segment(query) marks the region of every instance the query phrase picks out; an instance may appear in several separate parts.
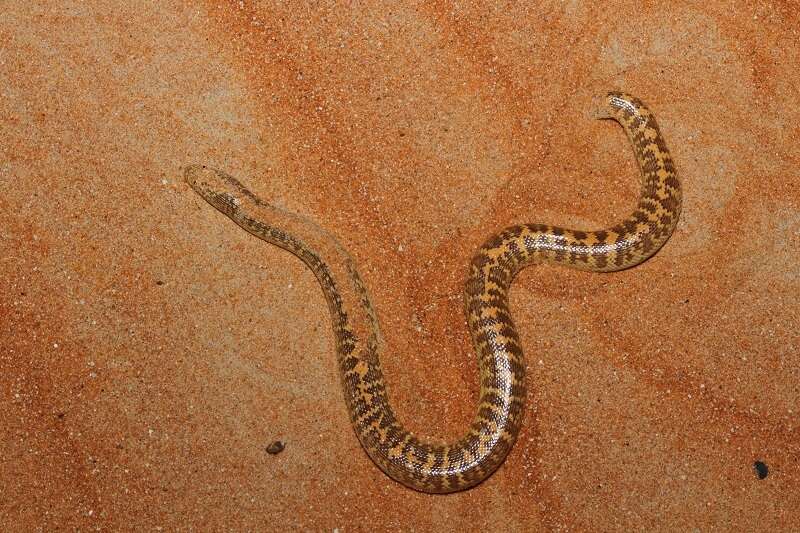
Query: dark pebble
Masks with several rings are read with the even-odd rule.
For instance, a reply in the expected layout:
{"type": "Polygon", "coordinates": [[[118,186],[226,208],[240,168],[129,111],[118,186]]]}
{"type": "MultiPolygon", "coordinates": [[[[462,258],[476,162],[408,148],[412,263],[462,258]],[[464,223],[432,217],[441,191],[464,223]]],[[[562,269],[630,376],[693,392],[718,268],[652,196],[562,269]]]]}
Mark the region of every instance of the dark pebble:
{"type": "Polygon", "coordinates": [[[759,479],[763,479],[767,477],[769,472],[767,465],[761,461],[756,461],[753,466],[759,479]]]}
{"type": "Polygon", "coordinates": [[[283,451],[285,447],[284,443],[280,441],[275,441],[268,445],[266,449],[267,453],[274,455],[279,453],[283,451]]]}

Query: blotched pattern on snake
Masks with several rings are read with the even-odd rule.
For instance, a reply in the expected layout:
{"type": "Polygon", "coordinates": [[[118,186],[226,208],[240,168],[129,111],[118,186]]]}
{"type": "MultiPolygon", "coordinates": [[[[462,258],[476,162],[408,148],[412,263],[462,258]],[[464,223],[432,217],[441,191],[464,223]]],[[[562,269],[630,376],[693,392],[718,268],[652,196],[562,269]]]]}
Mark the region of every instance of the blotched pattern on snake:
{"type": "Polygon", "coordinates": [[[480,395],[475,418],[462,438],[446,445],[422,441],[407,430],[397,419],[389,401],[379,358],[383,346],[377,320],[366,290],[349,255],[332,235],[302,216],[279,209],[258,198],[235,179],[221,171],[203,166],[186,167],[185,180],[208,202],[254,236],[294,253],[313,270],[323,289],[330,308],[346,405],[356,434],[370,457],[386,474],[413,489],[439,494],[471,488],[489,476],[503,461],[519,434],[525,397],[524,364],[519,337],[509,309],[508,296],[511,281],[522,268],[535,263],[549,262],[581,270],[604,272],[621,270],[639,264],[655,253],[673,233],[681,207],[681,189],[672,160],[652,113],[636,97],[613,91],[602,98],[597,118],[612,118],[621,124],[632,144],[642,175],[641,195],[636,208],[628,218],[605,230],[591,231],[568,229],[538,223],[512,226],[489,238],[472,258],[465,290],[466,315],[480,369],[480,395]]]}

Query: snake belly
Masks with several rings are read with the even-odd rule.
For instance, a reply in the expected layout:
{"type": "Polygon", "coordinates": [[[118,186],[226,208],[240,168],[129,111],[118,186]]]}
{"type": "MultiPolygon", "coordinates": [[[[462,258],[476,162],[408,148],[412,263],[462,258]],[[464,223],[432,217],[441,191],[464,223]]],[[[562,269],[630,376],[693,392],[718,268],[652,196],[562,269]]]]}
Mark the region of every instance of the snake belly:
{"type": "Polygon", "coordinates": [[[639,99],[620,92],[611,92],[600,99],[597,117],[617,120],[631,141],[642,176],[641,195],[632,215],[610,228],[594,231],[568,229],[542,224],[526,224],[509,227],[485,241],[472,259],[465,289],[466,315],[480,370],[480,392],[476,415],[463,437],[451,443],[426,442],[416,437],[399,422],[389,400],[379,358],[383,345],[376,316],[352,258],[332,235],[307,218],[285,211],[260,199],[232,177],[222,171],[198,165],[185,168],[186,180],[205,200],[250,233],[298,256],[314,272],[322,287],[331,312],[339,366],[346,405],[357,436],[371,459],[390,477],[411,488],[429,493],[447,493],[470,488],[487,478],[502,463],[517,438],[523,416],[525,392],[523,353],[509,307],[509,288],[517,272],[533,263],[552,263],[586,271],[607,272],[629,268],[651,257],[669,238],[679,218],[682,193],[674,165],[652,113],[639,99]]]}

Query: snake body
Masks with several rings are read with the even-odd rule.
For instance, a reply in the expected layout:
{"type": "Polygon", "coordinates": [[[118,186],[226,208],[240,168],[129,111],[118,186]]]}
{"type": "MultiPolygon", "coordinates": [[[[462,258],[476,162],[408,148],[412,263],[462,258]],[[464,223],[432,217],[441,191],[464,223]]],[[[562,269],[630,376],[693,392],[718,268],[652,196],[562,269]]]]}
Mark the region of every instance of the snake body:
{"type": "Polygon", "coordinates": [[[185,168],[186,180],[205,200],[253,235],[295,254],[311,268],[320,282],[330,308],[345,400],[355,432],[371,459],[389,476],[409,487],[423,492],[440,493],[459,491],[478,484],[498,468],[514,444],[520,429],[525,393],[523,356],[519,338],[509,308],[509,287],[517,272],[530,264],[548,262],[582,270],[602,272],[622,270],[642,262],[655,253],[670,236],[678,220],[681,204],[681,189],[672,160],[653,115],[640,100],[621,92],[611,92],[601,98],[597,118],[611,118],[620,123],[632,144],[642,175],[641,196],[632,215],[610,228],[598,231],[582,231],[541,224],[514,225],[489,238],[473,257],[465,290],[466,314],[480,370],[480,396],[475,418],[464,436],[448,445],[421,441],[397,420],[388,397],[379,357],[383,345],[376,316],[353,260],[333,236],[310,220],[266,203],[225,172],[199,165],[185,168]]]}

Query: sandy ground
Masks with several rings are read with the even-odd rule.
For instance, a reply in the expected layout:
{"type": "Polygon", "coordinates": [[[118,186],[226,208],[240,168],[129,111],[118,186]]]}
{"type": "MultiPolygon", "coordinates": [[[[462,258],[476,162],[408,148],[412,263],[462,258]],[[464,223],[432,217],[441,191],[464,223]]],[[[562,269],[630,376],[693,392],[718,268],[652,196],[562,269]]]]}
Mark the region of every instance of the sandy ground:
{"type": "Polygon", "coordinates": [[[546,1],[516,4],[501,2],[344,3],[139,1],[35,2],[3,1],[0,38],[0,518],[3,530],[397,530],[610,530],[787,531],[800,529],[800,266],[800,73],[800,16],[793,1],[614,2],[546,1]],[[357,259],[378,311],[389,349],[382,359],[393,400],[406,425],[428,437],[456,438],[471,418],[477,396],[477,371],[462,310],[462,289],[470,256],[488,234],[523,220],[598,229],[628,214],[638,194],[638,171],[621,128],[589,117],[591,98],[610,88],[622,88],[648,101],[660,122],[685,187],[684,213],[675,235],[656,257],[636,269],[609,275],[578,273],[555,267],[529,268],[513,284],[512,307],[526,353],[530,393],[522,436],[499,472],[474,490],[449,496],[420,495],[391,481],[368,460],[349,426],[338,381],[327,307],[313,274],[290,254],[255,240],[205,204],[181,181],[180,166],[199,161],[227,170],[274,203],[311,217],[337,235],[357,259]],[[278,456],[264,452],[274,439],[287,443],[278,456]],[[755,460],[768,466],[766,478],[756,476],[755,460]]]}

